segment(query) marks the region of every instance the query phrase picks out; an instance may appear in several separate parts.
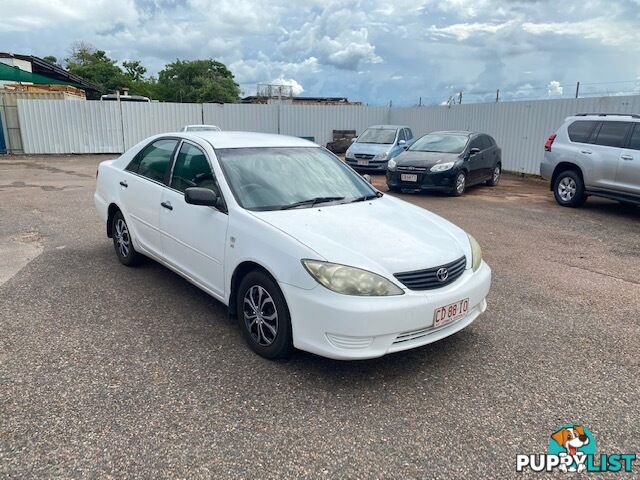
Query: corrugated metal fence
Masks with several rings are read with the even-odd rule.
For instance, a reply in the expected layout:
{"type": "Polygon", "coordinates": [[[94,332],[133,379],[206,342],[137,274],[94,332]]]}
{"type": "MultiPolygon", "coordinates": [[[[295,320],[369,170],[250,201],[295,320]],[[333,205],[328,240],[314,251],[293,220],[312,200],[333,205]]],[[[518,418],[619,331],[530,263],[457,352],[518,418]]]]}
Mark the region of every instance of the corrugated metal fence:
{"type": "Polygon", "coordinates": [[[437,130],[454,129],[483,131],[493,136],[503,149],[504,168],[508,170],[536,174],[543,154],[542,146],[550,133],[556,130],[566,116],[580,112],[640,113],[640,96],[494,103],[428,107],[400,108],[353,106],[202,104],[87,102],[74,102],[54,100],[18,100],[18,113],[24,151],[29,154],[104,153],[119,153],[152,134],[179,130],[183,125],[204,123],[218,125],[224,130],[238,130],[285,134],[303,137],[313,137],[316,142],[323,145],[332,140],[332,131],[351,129],[360,133],[369,125],[390,123],[409,125],[417,136],[437,130]]]}

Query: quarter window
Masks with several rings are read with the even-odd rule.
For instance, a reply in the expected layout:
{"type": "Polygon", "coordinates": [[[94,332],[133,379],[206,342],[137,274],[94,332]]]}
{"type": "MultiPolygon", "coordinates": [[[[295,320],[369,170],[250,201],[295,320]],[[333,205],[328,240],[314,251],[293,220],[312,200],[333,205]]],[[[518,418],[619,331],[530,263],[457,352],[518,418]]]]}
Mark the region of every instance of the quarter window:
{"type": "Polygon", "coordinates": [[[568,133],[569,137],[572,142],[583,143],[588,143],[590,135],[593,129],[597,123],[596,121],[577,121],[568,126],[568,133]]]}
{"type": "Polygon", "coordinates": [[[631,124],[627,122],[616,122],[610,121],[608,122],[603,122],[597,137],[595,143],[599,145],[614,147],[622,147],[624,143],[631,124]]]}
{"type": "Polygon", "coordinates": [[[630,139],[629,146],[628,148],[638,150],[640,150],[640,123],[636,123],[632,134],[630,139]]]}
{"type": "Polygon", "coordinates": [[[406,142],[405,130],[406,129],[401,129],[399,130],[398,141],[405,140],[406,142]]]}
{"type": "Polygon", "coordinates": [[[152,180],[159,182],[163,182],[171,160],[174,151],[178,141],[174,139],[162,139],[154,142],[148,146],[128,165],[127,170],[137,173],[152,180]]]}
{"type": "Polygon", "coordinates": [[[217,192],[218,191],[215,178],[204,152],[195,146],[185,142],[181,147],[174,166],[170,186],[174,189],[184,193],[186,188],[195,187],[208,188],[217,192]]]}

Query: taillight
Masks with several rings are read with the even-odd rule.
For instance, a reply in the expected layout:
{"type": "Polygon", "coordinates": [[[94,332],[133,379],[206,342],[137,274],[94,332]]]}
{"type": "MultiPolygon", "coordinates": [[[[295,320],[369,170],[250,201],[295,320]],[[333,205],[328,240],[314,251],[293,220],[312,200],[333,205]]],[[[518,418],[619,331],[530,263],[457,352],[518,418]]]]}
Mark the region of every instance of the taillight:
{"type": "Polygon", "coordinates": [[[557,136],[556,134],[551,134],[545,143],[544,147],[545,149],[545,151],[551,151],[551,147],[554,141],[557,136]]]}

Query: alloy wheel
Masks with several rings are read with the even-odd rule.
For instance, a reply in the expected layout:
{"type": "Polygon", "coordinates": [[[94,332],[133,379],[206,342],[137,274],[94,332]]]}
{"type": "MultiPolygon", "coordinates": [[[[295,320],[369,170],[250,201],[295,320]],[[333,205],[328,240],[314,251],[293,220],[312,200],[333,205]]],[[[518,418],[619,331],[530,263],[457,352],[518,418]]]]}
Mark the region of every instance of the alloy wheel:
{"type": "Polygon", "coordinates": [[[465,174],[461,173],[457,176],[456,181],[456,190],[458,194],[462,194],[463,193],[465,189],[466,179],[465,174]]]}
{"type": "Polygon", "coordinates": [[[496,184],[498,183],[501,173],[501,170],[499,166],[496,166],[493,173],[493,183],[496,184]]]}
{"type": "Polygon", "coordinates": [[[561,179],[558,185],[558,194],[562,200],[566,202],[570,202],[574,197],[578,188],[574,179],[570,177],[565,177],[561,179]]]}
{"type": "Polygon", "coordinates": [[[121,218],[117,220],[115,227],[115,234],[116,244],[119,252],[121,256],[126,258],[129,255],[131,242],[130,236],[127,225],[124,220],[121,218]]]}
{"type": "Polygon", "coordinates": [[[260,345],[265,346],[271,345],[275,340],[278,330],[278,313],[273,299],[266,289],[259,285],[254,285],[246,291],[243,300],[243,310],[245,326],[253,339],[260,345]]]}

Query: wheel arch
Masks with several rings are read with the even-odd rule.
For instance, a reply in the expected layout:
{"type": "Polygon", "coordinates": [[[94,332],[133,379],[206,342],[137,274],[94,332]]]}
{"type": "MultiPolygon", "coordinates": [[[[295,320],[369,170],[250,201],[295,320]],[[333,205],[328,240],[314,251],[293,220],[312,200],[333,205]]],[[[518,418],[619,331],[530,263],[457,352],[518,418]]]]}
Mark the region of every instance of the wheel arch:
{"type": "Polygon", "coordinates": [[[113,233],[112,228],[113,218],[117,212],[121,212],[121,210],[117,204],[115,203],[111,203],[108,207],[108,213],[106,225],[107,236],[108,238],[112,238],[113,237],[113,233]]]}
{"type": "Polygon", "coordinates": [[[551,179],[550,184],[550,190],[553,190],[556,181],[559,174],[565,171],[573,171],[577,173],[582,181],[584,186],[584,176],[581,168],[577,164],[569,162],[559,162],[554,169],[551,179]]]}
{"type": "Polygon", "coordinates": [[[238,264],[235,268],[231,276],[230,283],[228,303],[228,308],[230,316],[235,316],[237,305],[236,298],[238,289],[244,277],[251,272],[256,271],[261,271],[272,279],[276,284],[278,283],[276,278],[267,268],[253,260],[245,260],[238,264]]]}

